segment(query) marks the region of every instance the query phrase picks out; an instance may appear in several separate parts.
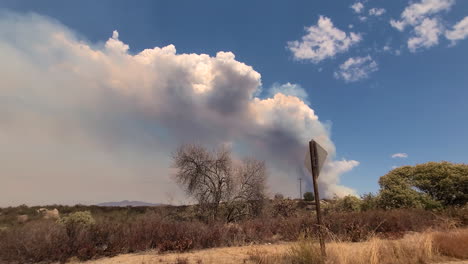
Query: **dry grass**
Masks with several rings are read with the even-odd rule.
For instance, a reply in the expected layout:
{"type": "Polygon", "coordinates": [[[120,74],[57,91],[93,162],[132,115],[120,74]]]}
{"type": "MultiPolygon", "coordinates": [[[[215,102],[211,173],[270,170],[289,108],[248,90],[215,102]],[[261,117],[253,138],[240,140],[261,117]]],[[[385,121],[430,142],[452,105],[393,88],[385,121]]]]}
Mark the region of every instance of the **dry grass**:
{"type": "Polygon", "coordinates": [[[269,253],[265,250],[260,250],[257,248],[249,252],[249,257],[243,260],[243,263],[267,264],[284,263],[288,260],[288,256],[283,253],[275,253],[273,254],[269,253]]]}
{"type": "Polygon", "coordinates": [[[259,245],[255,245],[235,247],[225,247],[201,250],[196,250],[184,253],[167,253],[161,254],[156,251],[149,251],[139,254],[125,254],[110,258],[103,258],[86,262],[73,261],[68,264],[123,264],[157,264],[161,263],[168,264],[175,264],[182,260],[186,260],[190,264],[224,264],[255,263],[270,264],[277,263],[283,263],[278,261],[272,262],[262,262],[262,257],[265,261],[269,261],[275,257],[283,258],[283,256],[289,249],[293,243],[280,243],[282,244],[259,245]]]}
{"type": "Polygon", "coordinates": [[[399,240],[385,240],[373,238],[366,242],[360,243],[332,243],[328,245],[327,252],[328,256],[327,263],[334,264],[410,264],[427,263],[435,259],[435,255],[432,244],[432,234],[428,233],[417,234],[409,235],[399,240]]]}
{"type": "Polygon", "coordinates": [[[458,259],[468,259],[468,229],[460,229],[444,232],[428,232],[408,234],[401,239],[397,240],[385,240],[377,238],[373,238],[366,242],[360,243],[332,243],[328,245],[327,251],[328,257],[326,263],[333,264],[414,264],[429,263],[457,258],[458,259]]]}
{"type": "Polygon", "coordinates": [[[435,247],[439,252],[440,254],[451,257],[462,259],[468,259],[468,229],[461,229],[456,231],[450,232],[438,232],[434,233],[433,238],[433,242],[435,247]]]}
{"type": "Polygon", "coordinates": [[[301,240],[292,246],[286,254],[286,261],[283,263],[302,264],[320,264],[324,263],[324,259],[321,254],[320,246],[316,241],[310,240],[301,239],[301,240]]]}
{"type": "Polygon", "coordinates": [[[318,245],[315,241],[303,240],[296,243],[288,243],[269,245],[257,245],[238,247],[220,248],[182,253],[157,254],[156,252],[143,254],[129,254],[112,258],[102,259],[85,263],[90,264],[111,264],[124,263],[135,264],[178,263],[210,264],[221,263],[231,264],[238,263],[273,264],[277,263],[288,264],[312,264],[316,263],[337,264],[419,264],[458,259],[468,259],[468,228],[444,232],[429,232],[409,234],[398,240],[385,240],[377,238],[373,238],[366,242],[352,243],[335,242],[327,244],[327,258],[325,263],[321,257],[318,245]]]}

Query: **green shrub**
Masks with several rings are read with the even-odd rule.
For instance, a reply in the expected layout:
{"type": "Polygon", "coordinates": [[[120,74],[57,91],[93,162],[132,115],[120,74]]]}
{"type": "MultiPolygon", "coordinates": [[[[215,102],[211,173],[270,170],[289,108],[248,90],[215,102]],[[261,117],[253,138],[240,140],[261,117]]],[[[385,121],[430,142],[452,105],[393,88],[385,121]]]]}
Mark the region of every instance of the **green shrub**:
{"type": "Polygon", "coordinates": [[[283,194],[279,193],[277,193],[274,195],[274,199],[277,200],[283,200],[284,198],[283,194]]]}
{"type": "Polygon", "coordinates": [[[310,192],[305,192],[303,196],[304,200],[307,201],[314,201],[315,199],[314,193],[310,192]]]}
{"type": "Polygon", "coordinates": [[[349,195],[342,198],[337,198],[337,197],[332,200],[330,200],[328,205],[326,205],[324,209],[327,211],[344,212],[351,212],[360,211],[362,206],[362,200],[355,196],[349,195]]]}
{"type": "Polygon", "coordinates": [[[363,211],[374,210],[379,208],[379,205],[378,196],[372,193],[366,193],[361,196],[361,210],[363,211]]]}
{"type": "Polygon", "coordinates": [[[95,221],[90,211],[82,211],[80,212],[76,212],[72,213],[67,216],[63,217],[57,221],[60,223],[68,227],[71,226],[90,226],[95,224],[95,221]]]}

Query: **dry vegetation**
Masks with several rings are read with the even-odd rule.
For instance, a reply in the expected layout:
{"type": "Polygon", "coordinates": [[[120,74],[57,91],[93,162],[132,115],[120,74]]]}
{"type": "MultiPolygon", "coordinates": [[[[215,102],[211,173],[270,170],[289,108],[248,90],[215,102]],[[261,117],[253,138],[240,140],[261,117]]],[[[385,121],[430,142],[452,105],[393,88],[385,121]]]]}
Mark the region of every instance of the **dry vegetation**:
{"type": "Polygon", "coordinates": [[[311,240],[303,239],[299,242],[268,245],[256,245],[239,247],[221,248],[195,251],[188,253],[177,253],[159,254],[155,252],[147,252],[143,254],[130,254],[87,262],[87,264],[103,264],[126,263],[132,264],[173,263],[211,264],[220,263],[232,264],[237,263],[266,264],[298,264],[305,263],[348,264],[407,264],[434,263],[455,260],[454,256],[459,259],[468,259],[467,245],[468,235],[468,229],[459,229],[448,232],[430,231],[405,235],[402,239],[394,240],[385,240],[375,237],[365,242],[352,243],[348,242],[331,242],[327,244],[327,261],[323,261],[320,255],[320,251],[317,243],[311,240]],[[454,247],[445,245],[459,245],[454,247]]]}
{"type": "Polygon", "coordinates": [[[449,232],[428,232],[409,234],[398,240],[385,240],[375,237],[365,242],[357,243],[353,243],[333,242],[328,244],[326,262],[321,258],[319,249],[317,244],[312,241],[305,240],[293,245],[289,251],[284,254],[271,257],[263,257],[262,261],[257,263],[316,263],[339,264],[410,264],[427,263],[457,259],[468,259],[468,230],[465,229],[461,230],[453,230],[449,232]],[[453,247],[447,245],[455,245],[459,245],[453,247]]]}
{"type": "MultiPolygon", "coordinates": [[[[31,214],[28,221],[19,223],[14,220],[0,231],[0,259],[7,263],[64,262],[72,258],[82,261],[123,254],[153,250],[159,253],[174,252],[184,252],[210,248],[296,241],[301,235],[308,239],[315,239],[316,229],[313,212],[309,210],[307,202],[286,200],[272,200],[268,202],[262,215],[255,218],[248,218],[232,223],[220,221],[205,222],[198,219],[197,210],[192,207],[122,208],[78,207],[57,207],[61,213],[60,221],[35,217],[35,208],[22,207],[1,209],[0,223],[5,223],[9,219],[17,219],[11,215],[31,214]]],[[[397,239],[409,232],[422,232],[428,230],[448,230],[467,225],[467,208],[459,208],[435,212],[418,209],[376,210],[356,212],[344,212],[333,210],[325,210],[325,224],[329,232],[327,237],[327,241],[354,242],[373,241],[378,244],[379,239],[397,239]]],[[[445,255],[460,258],[465,258],[466,233],[458,236],[439,233],[431,241],[445,255]]],[[[388,244],[382,242],[380,248],[388,244]]],[[[341,244],[334,247],[345,246],[341,244]]]]}

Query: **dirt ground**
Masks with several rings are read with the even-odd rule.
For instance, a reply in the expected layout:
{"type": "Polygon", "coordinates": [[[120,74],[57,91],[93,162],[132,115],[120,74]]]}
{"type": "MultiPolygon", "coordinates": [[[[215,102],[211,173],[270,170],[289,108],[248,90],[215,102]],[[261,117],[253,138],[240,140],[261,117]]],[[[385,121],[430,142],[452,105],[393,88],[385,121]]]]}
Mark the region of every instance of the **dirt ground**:
{"type": "MultiPolygon", "coordinates": [[[[188,252],[186,253],[172,253],[160,254],[155,251],[150,251],[133,254],[125,254],[110,258],[105,258],[84,262],[73,261],[68,264],[153,264],[160,263],[183,264],[189,263],[198,264],[217,264],[221,263],[226,264],[253,263],[255,262],[250,261],[250,256],[261,251],[262,254],[275,255],[279,255],[287,253],[292,243],[282,243],[278,244],[253,245],[237,247],[229,247],[208,249],[188,252]]],[[[468,264],[468,260],[463,261],[455,261],[441,262],[437,264],[468,264]]],[[[358,246],[359,243],[353,243],[354,247],[358,246]]]]}
{"type": "Polygon", "coordinates": [[[289,242],[280,244],[255,245],[236,247],[232,247],[216,248],[203,250],[193,251],[185,253],[175,253],[159,254],[155,251],[151,251],[135,254],[125,254],[110,258],[106,258],[85,262],[70,262],[70,264],[121,264],[125,263],[132,264],[175,263],[186,263],[181,261],[187,259],[188,263],[201,264],[215,264],[224,263],[226,264],[253,263],[248,260],[250,255],[258,251],[264,252],[272,255],[286,253],[290,246],[289,242]]]}

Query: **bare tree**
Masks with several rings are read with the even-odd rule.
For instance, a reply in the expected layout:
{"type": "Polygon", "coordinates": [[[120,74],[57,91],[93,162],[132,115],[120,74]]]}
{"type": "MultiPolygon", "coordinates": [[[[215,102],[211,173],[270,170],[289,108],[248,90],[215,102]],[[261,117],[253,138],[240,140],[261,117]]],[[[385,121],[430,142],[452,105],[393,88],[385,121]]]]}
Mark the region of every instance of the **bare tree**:
{"type": "Polygon", "coordinates": [[[184,145],[179,148],[174,156],[174,167],[178,169],[174,179],[184,188],[187,194],[197,200],[201,210],[206,213],[210,219],[216,219],[220,214],[220,210],[221,204],[226,210],[226,220],[231,221],[243,216],[257,213],[261,208],[264,197],[267,173],[264,162],[258,161],[252,158],[241,161],[233,161],[229,150],[224,148],[211,152],[202,146],[196,145],[184,145]]]}
{"type": "Polygon", "coordinates": [[[227,213],[226,217],[227,221],[233,221],[240,217],[258,215],[260,212],[264,204],[267,174],[265,162],[251,158],[247,158],[239,163],[233,176],[233,181],[230,199],[227,203],[227,213]]]}

